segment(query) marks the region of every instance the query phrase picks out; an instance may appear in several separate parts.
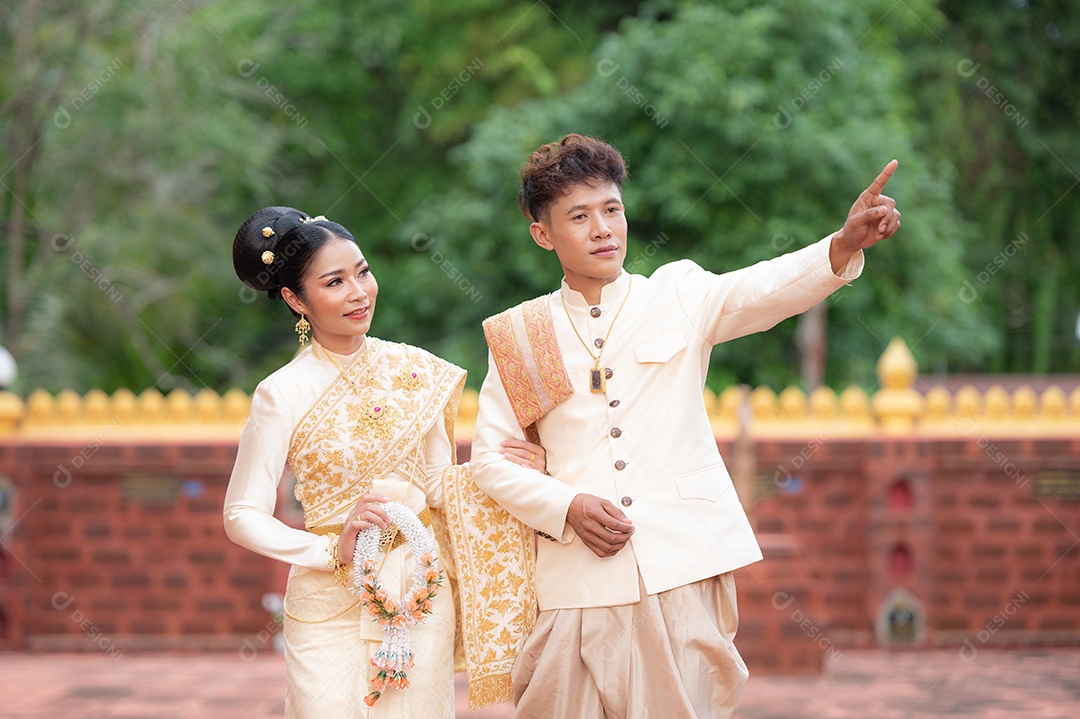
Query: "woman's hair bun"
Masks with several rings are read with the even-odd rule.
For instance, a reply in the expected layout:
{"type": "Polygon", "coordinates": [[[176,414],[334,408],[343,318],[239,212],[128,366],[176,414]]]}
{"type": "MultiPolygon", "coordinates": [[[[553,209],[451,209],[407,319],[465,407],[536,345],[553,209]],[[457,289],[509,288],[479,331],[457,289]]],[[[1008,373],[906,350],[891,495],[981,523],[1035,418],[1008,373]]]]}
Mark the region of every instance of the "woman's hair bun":
{"type": "Polygon", "coordinates": [[[280,297],[281,285],[277,277],[282,258],[277,257],[275,251],[282,238],[309,217],[306,213],[291,207],[272,206],[262,208],[251,214],[240,227],[235,236],[233,246],[233,264],[237,275],[244,284],[257,291],[267,291],[272,300],[280,297]]]}

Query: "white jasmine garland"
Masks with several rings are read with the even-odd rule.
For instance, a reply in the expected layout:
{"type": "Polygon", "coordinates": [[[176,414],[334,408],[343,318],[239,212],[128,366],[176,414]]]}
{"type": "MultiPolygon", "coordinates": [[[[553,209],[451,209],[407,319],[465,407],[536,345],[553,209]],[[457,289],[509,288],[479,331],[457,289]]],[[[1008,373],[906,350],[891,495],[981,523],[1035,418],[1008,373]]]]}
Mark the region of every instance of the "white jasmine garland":
{"type": "Polygon", "coordinates": [[[402,689],[408,686],[406,671],[413,663],[408,623],[419,624],[432,610],[432,601],[442,584],[443,574],[438,564],[434,540],[415,514],[402,503],[389,502],[381,505],[391,522],[403,536],[412,549],[414,560],[410,589],[404,600],[392,597],[379,586],[377,555],[380,550],[381,531],[377,526],[358,532],[353,559],[353,577],[355,589],[360,592],[362,605],[368,608],[369,613],[383,628],[384,636],[381,646],[371,662],[379,671],[371,681],[375,689],[363,699],[371,707],[387,687],[402,689]]]}

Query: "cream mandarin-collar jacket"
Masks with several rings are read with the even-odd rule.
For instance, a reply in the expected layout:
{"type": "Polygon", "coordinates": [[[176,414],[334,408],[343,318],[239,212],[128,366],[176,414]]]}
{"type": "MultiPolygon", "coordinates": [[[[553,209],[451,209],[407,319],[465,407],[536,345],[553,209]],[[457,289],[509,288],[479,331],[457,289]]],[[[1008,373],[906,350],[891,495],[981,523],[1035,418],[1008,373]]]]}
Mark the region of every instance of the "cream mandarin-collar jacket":
{"type": "Polygon", "coordinates": [[[477,485],[524,523],[556,539],[539,541],[535,585],[541,610],[620,605],[639,601],[638,571],[650,595],[739,568],[763,558],[717,446],[704,405],[703,390],[712,346],[769,328],[788,317],[804,312],[862,273],[863,257],[859,251],[837,276],[829,261],[830,236],[805,249],[718,276],[685,259],[661,267],[650,277],[624,274],[603,289],[600,304],[591,306],[565,283],[548,298],[560,350],[574,393],[537,422],[541,442],[546,450],[549,476],[501,460],[499,442],[508,436],[523,437],[492,358],[481,392],[471,463],[477,485]],[[570,502],[578,492],[603,497],[622,509],[637,528],[629,543],[614,557],[600,559],[579,540],[565,521],[570,502]],[[605,338],[601,365],[612,370],[603,394],[593,394],[588,386],[593,360],[575,333],[574,326],[595,355],[595,340],[605,338]],[[625,298],[626,303],[612,328],[611,323],[625,298]]]}

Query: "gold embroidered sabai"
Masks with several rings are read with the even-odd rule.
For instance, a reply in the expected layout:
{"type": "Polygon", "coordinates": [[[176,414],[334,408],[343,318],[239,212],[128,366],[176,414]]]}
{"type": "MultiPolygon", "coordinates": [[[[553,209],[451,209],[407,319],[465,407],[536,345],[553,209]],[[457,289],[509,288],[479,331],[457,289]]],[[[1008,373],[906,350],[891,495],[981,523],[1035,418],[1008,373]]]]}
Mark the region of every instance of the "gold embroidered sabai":
{"type": "MultiPolygon", "coordinates": [[[[295,495],[303,507],[307,527],[315,527],[340,514],[371,489],[373,481],[394,472],[424,487],[424,435],[451,398],[459,393],[464,379],[462,370],[428,353],[369,337],[367,352],[358,353],[352,362],[341,368],[341,375],[309,410],[294,430],[290,445],[289,464],[297,479],[295,495]]],[[[450,437],[454,417],[445,417],[450,437]]]]}
{"type": "MultiPolygon", "coordinates": [[[[441,415],[453,448],[453,428],[465,376],[462,370],[422,350],[367,337],[368,352],[360,352],[299,422],[290,442],[289,463],[297,478],[296,497],[302,504],[308,529],[319,527],[340,516],[379,479],[392,472],[424,487],[426,466],[424,434],[441,415]]],[[[453,589],[464,668],[469,676],[471,709],[511,699],[510,671],[518,650],[534,623],[537,610],[534,587],[534,534],[474,486],[468,467],[452,464],[443,474],[444,509],[431,512],[439,553],[453,589]]],[[[333,582],[310,592],[298,591],[299,608],[319,609],[326,618],[354,609],[356,596],[333,582]]]]}

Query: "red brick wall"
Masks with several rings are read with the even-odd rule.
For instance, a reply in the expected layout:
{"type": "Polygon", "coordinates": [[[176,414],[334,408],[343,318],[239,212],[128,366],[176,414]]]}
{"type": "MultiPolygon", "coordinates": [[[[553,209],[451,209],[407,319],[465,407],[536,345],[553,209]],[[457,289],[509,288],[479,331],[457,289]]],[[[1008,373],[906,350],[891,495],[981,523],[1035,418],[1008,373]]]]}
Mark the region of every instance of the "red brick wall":
{"type": "MultiPolygon", "coordinates": [[[[893,588],[908,589],[926,608],[925,645],[956,646],[964,659],[988,645],[1080,644],[1080,500],[1035,496],[1036,473],[1047,470],[1066,470],[1080,475],[1080,440],[994,440],[974,436],[961,440],[893,440],[759,443],[756,449],[758,482],[751,517],[766,554],[766,561],[739,571],[741,628],[739,645],[750,664],[792,672],[805,671],[826,656],[842,654],[844,647],[877,645],[874,629],[880,606],[893,588]],[[802,633],[803,651],[782,654],[773,643],[802,633]],[[902,481],[910,493],[895,489],[902,481]],[[805,639],[812,645],[808,660],[805,639]]],[[[728,457],[734,450],[722,444],[721,451],[728,457]]]]}
{"type": "Polygon", "coordinates": [[[18,489],[18,524],[3,541],[12,575],[0,580],[0,610],[9,616],[5,646],[15,648],[108,648],[152,644],[193,647],[234,645],[236,638],[259,634],[271,616],[260,606],[263,593],[283,588],[283,576],[274,563],[228,542],[222,527],[222,503],[236,448],[234,443],[180,445],[106,444],[81,463],[77,459],[87,445],[82,442],[71,445],[0,446],[0,472],[13,479],[18,489]]]}
{"type": "Polygon", "coordinates": [[[941,447],[937,457],[943,481],[934,484],[932,521],[935,542],[928,563],[932,584],[928,596],[938,642],[945,643],[967,640],[977,646],[987,643],[1031,643],[1076,640],[1080,618],[1080,501],[1037,496],[1035,478],[1039,471],[1070,469],[1075,473],[1080,465],[1080,439],[1049,441],[1027,439],[982,441],[941,447]]]}
{"type": "MultiPolygon", "coordinates": [[[[926,607],[926,644],[956,646],[962,657],[990,644],[1080,643],[1080,501],[1035,496],[1035,473],[1041,470],[1080,470],[1080,440],[988,440],[973,436],[956,440],[911,439],[759,441],[754,448],[755,495],[744,495],[767,560],[738,571],[741,624],[738,643],[752,670],[807,673],[819,670],[824,657],[839,657],[847,647],[876,645],[874,626],[881,603],[893,588],[907,588],[926,607]]],[[[85,457],[87,444],[0,443],[0,469],[18,488],[14,517],[22,517],[0,542],[0,648],[92,648],[108,651],[143,646],[235,647],[263,642],[270,617],[260,604],[263,593],[284,591],[285,567],[231,544],[224,535],[220,511],[235,451],[235,443],[155,444],[108,442],[85,457]],[[169,489],[161,498],[145,494],[156,483],[169,489]]],[[[730,461],[734,448],[723,442],[720,449],[730,461]]]]}
{"type": "MultiPolygon", "coordinates": [[[[867,448],[863,442],[785,442],[763,441],[756,445],[756,472],[755,493],[744,492],[744,500],[763,549],[765,561],[737,571],[740,607],[740,631],[736,642],[752,670],[789,673],[819,672],[823,658],[839,656],[854,634],[864,633],[868,627],[867,606],[871,575],[868,541],[867,486],[864,476],[867,448]]],[[[733,450],[721,444],[723,456],[732,456],[733,450]]]]}

